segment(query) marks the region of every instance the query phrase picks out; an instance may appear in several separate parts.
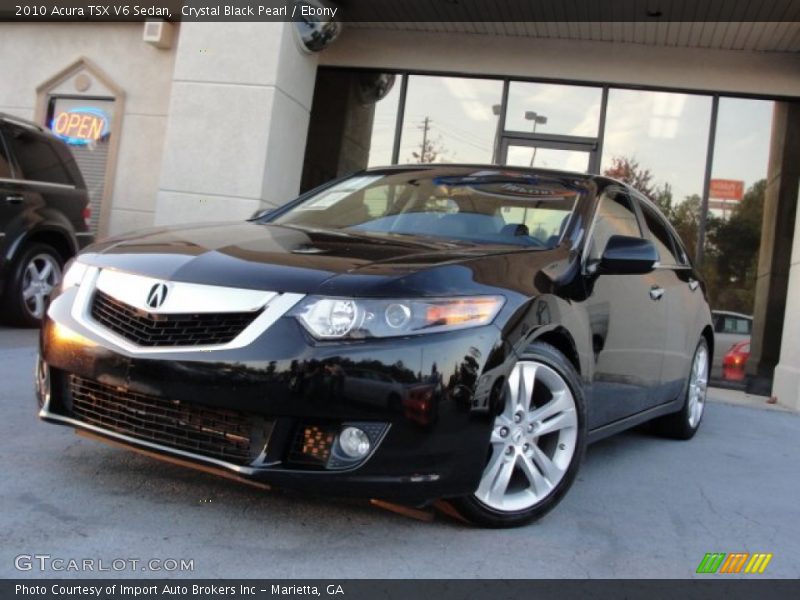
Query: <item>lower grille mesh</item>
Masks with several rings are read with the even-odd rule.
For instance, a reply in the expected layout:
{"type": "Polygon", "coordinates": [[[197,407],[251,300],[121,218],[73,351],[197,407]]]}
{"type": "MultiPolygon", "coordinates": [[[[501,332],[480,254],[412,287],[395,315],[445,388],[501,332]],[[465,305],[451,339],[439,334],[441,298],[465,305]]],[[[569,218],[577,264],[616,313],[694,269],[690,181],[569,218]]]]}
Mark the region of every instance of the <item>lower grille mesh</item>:
{"type": "Polygon", "coordinates": [[[237,336],[259,315],[261,311],[237,313],[163,314],[153,314],[142,311],[126,304],[97,289],[91,305],[91,315],[95,321],[126,339],[140,346],[151,347],[218,345],[230,342],[237,336]]]}
{"type": "Polygon", "coordinates": [[[71,374],[70,379],[73,416],[81,421],[111,431],[174,448],[240,465],[249,464],[264,448],[252,447],[259,443],[263,446],[265,438],[263,431],[267,422],[255,416],[240,412],[166,399],[117,388],[71,374]]]}

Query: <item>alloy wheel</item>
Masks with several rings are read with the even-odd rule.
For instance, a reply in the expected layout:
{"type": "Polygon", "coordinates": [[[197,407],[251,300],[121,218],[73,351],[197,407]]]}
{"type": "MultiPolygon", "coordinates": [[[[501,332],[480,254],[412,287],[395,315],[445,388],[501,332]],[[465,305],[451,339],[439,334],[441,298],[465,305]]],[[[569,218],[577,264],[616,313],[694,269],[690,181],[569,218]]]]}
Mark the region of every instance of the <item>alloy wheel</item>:
{"type": "Polygon", "coordinates": [[[699,346],[694,358],[689,384],[688,397],[688,421],[691,428],[695,428],[698,426],[703,414],[706,398],[708,379],[708,353],[704,345],[699,346]]]}
{"type": "Polygon", "coordinates": [[[516,364],[508,378],[503,411],[495,418],[490,443],[489,458],[475,496],[480,502],[493,509],[504,512],[519,511],[529,509],[550,495],[567,472],[576,451],[578,436],[578,418],[575,398],[564,378],[554,369],[538,361],[521,361],[516,364]]]}
{"type": "Polygon", "coordinates": [[[21,289],[23,302],[26,309],[31,316],[37,319],[44,318],[46,300],[61,280],[61,268],[55,257],[45,253],[40,253],[31,258],[24,270],[21,289]]]}

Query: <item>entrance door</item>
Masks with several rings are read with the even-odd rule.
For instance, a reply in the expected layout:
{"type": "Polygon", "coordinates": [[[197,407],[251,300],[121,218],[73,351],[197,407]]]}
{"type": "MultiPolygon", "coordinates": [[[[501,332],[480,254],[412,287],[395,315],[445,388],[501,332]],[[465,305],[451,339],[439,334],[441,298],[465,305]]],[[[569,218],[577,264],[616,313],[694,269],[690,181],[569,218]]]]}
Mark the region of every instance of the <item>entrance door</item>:
{"type": "Polygon", "coordinates": [[[537,140],[531,140],[509,137],[503,137],[500,147],[499,163],[503,165],[533,167],[580,172],[587,172],[595,170],[596,158],[596,144],[590,144],[537,140]]]}

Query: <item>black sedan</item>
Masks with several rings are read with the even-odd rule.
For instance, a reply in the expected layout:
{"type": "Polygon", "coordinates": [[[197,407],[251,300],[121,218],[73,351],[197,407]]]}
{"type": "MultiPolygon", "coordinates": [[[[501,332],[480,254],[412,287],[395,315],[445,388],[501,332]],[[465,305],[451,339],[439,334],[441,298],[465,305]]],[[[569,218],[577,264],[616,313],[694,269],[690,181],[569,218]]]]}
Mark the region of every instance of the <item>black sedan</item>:
{"type": "Polygon", "coordinates": [[[467,520],[492,527],[526,523],[553,508],[573,484],[587,443],[647,421],[664,435],[689,440],[701,424],[714,337],[704,289],[675,231],[649,201],[627,185],[599,176],[499,167],[421,165],[370,170],[323,186],[276,210],[244,222],[157,229],[112,239],[88,248],[67,268],[59,294],[52,300],[42,330],[36,385],[41,418],[165,459],[233,477],[320,494],[379,498],[415,506],[446,498],[467,520]]]}

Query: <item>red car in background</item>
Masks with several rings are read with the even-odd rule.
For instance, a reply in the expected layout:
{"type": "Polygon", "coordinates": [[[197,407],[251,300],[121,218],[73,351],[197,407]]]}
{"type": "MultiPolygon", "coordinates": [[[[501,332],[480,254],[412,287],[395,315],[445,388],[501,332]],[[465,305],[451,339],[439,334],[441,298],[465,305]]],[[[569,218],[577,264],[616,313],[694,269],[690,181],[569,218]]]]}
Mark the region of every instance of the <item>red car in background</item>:
{"type": "Polygon", "coordinates": [[[750,354],[750,341],[744,341],[733,345],[723,358],[723,380],[730,381],[740,382],[745,380],[745,366],[750,354]]]}

